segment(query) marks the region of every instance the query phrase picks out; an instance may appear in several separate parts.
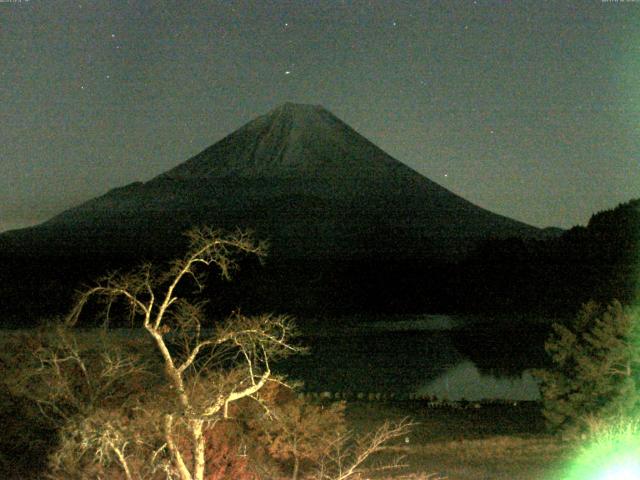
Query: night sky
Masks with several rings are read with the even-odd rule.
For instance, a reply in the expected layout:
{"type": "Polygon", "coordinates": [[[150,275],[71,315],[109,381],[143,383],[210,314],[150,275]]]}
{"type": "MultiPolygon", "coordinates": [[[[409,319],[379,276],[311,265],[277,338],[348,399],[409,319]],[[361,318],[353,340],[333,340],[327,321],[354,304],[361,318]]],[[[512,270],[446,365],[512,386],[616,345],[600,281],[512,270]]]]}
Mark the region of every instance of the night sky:
{"type": "Polygon", "coordinates": [[[132,1],[0,0],[0,230],[36,224],[71,206],[133,181],[145,181],[176,165],[253,119],[286,101],[321,104],[394,157],[457,194],[487,209],[534,225],[569,227],[587,222],[591,214],[640,196],[640,1],[514,2],[432,2],[377,0],[369,1],[132,1]]]}

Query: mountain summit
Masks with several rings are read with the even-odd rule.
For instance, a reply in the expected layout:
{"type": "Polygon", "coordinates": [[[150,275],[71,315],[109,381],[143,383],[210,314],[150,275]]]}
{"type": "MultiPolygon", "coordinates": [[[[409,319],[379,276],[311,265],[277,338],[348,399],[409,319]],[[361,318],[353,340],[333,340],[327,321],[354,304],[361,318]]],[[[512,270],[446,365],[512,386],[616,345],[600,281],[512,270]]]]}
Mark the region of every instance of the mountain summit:
{"type": "Polygon", "coordinates": [[[221,177],[299,179],[303,177],[321,177],[327,180],[338,181],[354,177],[387,181],[400,170],[409,169],[394,160],[328,111],[320,106],[286,103],[266,114],[257,118],[189,160],[160,176],[178,180],[223,178],[221,177]]]}

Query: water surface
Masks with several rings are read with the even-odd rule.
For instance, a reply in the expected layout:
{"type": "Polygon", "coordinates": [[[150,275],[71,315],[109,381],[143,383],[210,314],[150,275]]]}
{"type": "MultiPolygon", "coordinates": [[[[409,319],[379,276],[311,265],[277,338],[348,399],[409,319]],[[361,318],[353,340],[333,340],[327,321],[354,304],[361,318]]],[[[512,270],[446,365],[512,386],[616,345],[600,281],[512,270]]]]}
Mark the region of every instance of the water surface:
{"type": "Polygon", "coordinates": [[[340,327],[322,330],[303,338],[303,342],[310,347],[310,355],[291,358],[280,366],[281,370],[305,383],[305,390],[321,392],[381,393],[402,396],[410,394],[431,395],[441,399],[456,400],[504,399],[509,400],[539,400],[538,386],[529,370],[542,366],[544,359],[543,343],[549,329],[527,324],[494,324],[490,322],[438,315],[354,323],[340,327]]]}

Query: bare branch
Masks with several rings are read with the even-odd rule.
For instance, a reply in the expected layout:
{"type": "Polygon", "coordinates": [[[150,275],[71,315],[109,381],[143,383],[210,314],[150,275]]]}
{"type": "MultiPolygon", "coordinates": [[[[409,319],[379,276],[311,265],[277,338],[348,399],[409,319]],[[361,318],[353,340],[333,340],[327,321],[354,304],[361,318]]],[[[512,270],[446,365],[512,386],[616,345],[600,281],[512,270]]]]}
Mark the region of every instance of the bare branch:
{"type": "Polygon", "coordinates": [[[355,439],[355,446],[351,449],[347,447],[352,434],[339,435],[335,440],[330,455],[322,460],[317,471],[319,479],[334,480],[348,480],[373,471],[380,471],[396,469],[406,466],[401,462],[402,458],[396,458],[392,462],[378,466],[365,467],[365,463],[374,455],[389,448],[389,442],[395,439],[406,436],[415,424],[405,418],[396,423],[387,421],[371,434],[355,439]]]}

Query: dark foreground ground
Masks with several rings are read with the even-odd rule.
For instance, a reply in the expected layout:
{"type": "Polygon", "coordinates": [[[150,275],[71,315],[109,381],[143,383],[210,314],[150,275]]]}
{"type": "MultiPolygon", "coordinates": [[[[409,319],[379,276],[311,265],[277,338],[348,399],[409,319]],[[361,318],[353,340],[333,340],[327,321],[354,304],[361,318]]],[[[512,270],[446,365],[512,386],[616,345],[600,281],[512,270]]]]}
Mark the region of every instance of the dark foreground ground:
{"type": "MultiPolygon", "coordinates": [[[[372,478],[384,479],[475,480],[561,480],[563,466],[573,450],[573,446],[545,433],[539,405],[535,403],[524,403],[504,405],[470,404],[465,408],[428,408],[425,402],[352,402],[347,407],[348,424],[356,434],[370,432],[387,419],[394,420],[409,417],[416,423],[409,436],[396,442],[389,455],[403,455],[408,468],[372,478]]],[[[16,437],[24,433],[11,428],[20,418],[3,418],[2,448],[0,467],[0,479],[35,479],[42,478],[45,459],[32,454],[46,451],[46,445],[37,446],[30,452],[17,448],[16,437]]]]}
{"type": "Polygon", "coordinates": [[[408,416],[417,423],[409,437],[405,439],[395,448],[396,452],[405,456],[406,469],[395,474],[377,478],[401,478],[463,480],[561,480],[564,467],[574,450],[574,446],[546,433],[539,405],[534,402],[505,405],[470,405],[467,409],[449,408],[427,408],[419,402],[397,403],[352,403],[348,409],[348,418],[353,429],[360,432],[370,430],[385,419],[398,419],[408,416]]]}

